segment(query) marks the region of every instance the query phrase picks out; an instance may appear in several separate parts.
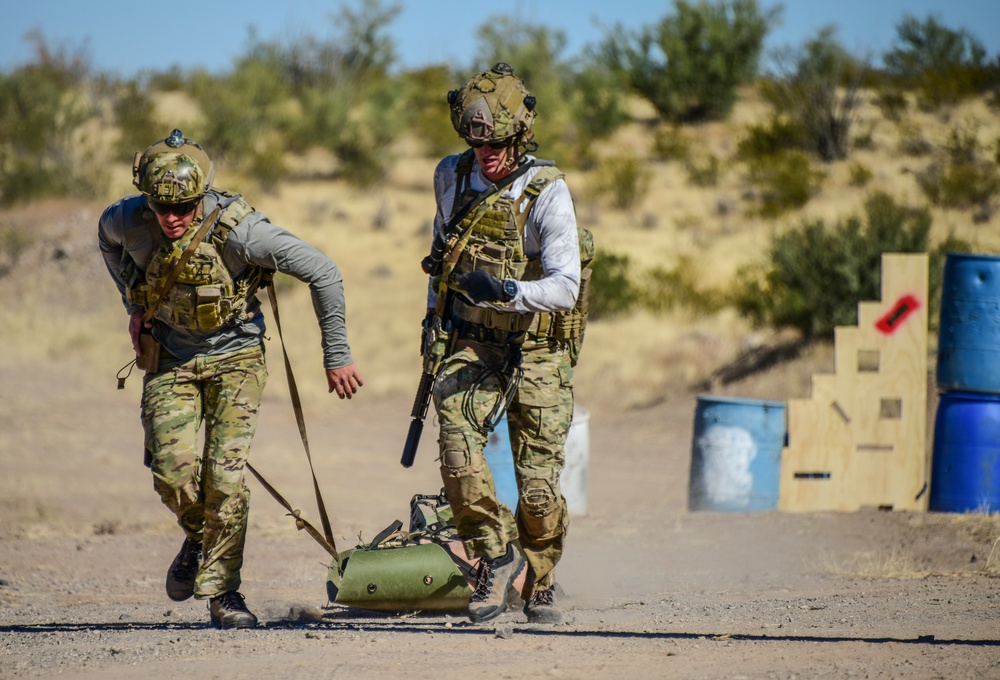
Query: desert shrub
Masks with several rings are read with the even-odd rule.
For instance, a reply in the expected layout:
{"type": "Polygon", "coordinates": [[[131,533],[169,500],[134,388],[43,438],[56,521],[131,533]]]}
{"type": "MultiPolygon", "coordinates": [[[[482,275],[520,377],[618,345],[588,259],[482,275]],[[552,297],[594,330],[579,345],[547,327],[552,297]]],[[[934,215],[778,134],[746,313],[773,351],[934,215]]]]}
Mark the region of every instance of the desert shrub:
{"type": "Polygon", "coordinates": [[[571,110],[573,121],[581,140],[589,141],[608,138],[612,133],[628,121],[624,95],[615,75],[598,61],[594,59],[587,59],[577,73],[572,73],[569,78],[572,93],[571,110]]]}
{"type": "Polygon", "coordinates": [[[767,81],[763,90],[778,114],[787,117],[801,132],[796,140],[802,143],[801,149],[818,154],[825,162],[847,158],[849,152],[851,130],[857,109],[860,104],[859,91],[865,69],[837,41],[834,27],[825,27],[804,43],[802,49],[779,52],[775,58],[778,73],[767,81]]]}
{"type": "Polygon", "coordinates": [[[928,155],[933,152],[934,146],[926,137],[923,130],[918,126],[910,121],[906,120],[902,120],[897,125],[899,136],[899,150],[906,155],[916,157],[928,155]]]}
{"type": "Polygon", "coordinates": [[[120,133],[115,155],[119,160],[131,161],[136,151],[143,150],[155,140],[165,137],[166,133],[155,119],[153,102],[148,90],[133,79],[120,84],[111,94],[114,121],[120,133]]]}
{"type": "Polygon", "coordinates": [[[916,174],[916,180],[921,190],[931,203],[942,207],[955,208],[972,208],[989,204],[1000,190],[1000,174],[995,163],[983,156],[984,150],[978,140],[978,128],[974,126],[953,126],[938,156],[926,169],[916,174]]]}
{"type": "Polygon", "coordinates": [[[9,205],[45,196],[64,195],[90,197],[100,194],[104,185],[103,160],[92,157],[95,150],[78,137],[79,129],[97,115],[87,98],[89,67],[82,54],[50,47],[39,33],[30,33],[28,39],[34,43],[35,61],[6,73],[0,73],[0,204],[9,205]]]}
{"type": "Polygon", "coordinates": [[[865,186],[873,179],[873,171],[867,166],[858,162],[852,162],[848,168],[850,186],[861,187],[865,186]]]}
{"type": "Polygon", "coordinates": [[[755,123],[747,127],[745,135],[738,141],[736,157],[740,160],[751,162],[792,150],[803,149],[806,145],[806,131],[798,122],[776,115],[764,124],[755,123]]]}
{"type": "MultiPolygon", "coordinates": [[[[852,216],[828,229],[822,220],[803,223],[800,227],[773,237],[764,263],[746,266],[740,270],[731,293],[731,299],[740,313],[758,325],[797,328],[807,337],[829,338],[837,325],[853,325],[857,323],[857,303],[864,300],[878,300],[880,295],[881,255],[886,252],[905,253],[928,252],[931,218],[928,209],[901,206],[888,194],[875,192],[864,203],[864,217],[852,216]]],[[[941,265],[939,261],[944,255],[944,248],[961,246],[960,241],[950,240],[932,251],[930,289],[940,288],[941,265]]],[[[937,308],[932,308],[930,314],[935,315],[937,308]]]]}
{"type": "Polygon", "coordinates": [[[631,261],[628,255],[614,253],[599,248],[591,265],[592,269],[589,297],[589,314],[592,319],[609,318],[629,312],[640,300],[640,290],[632,281],[631,261]]]}
{"type": "Polygon", "coordinates": [[[980,93],[996,81],[996,67],[986,62],[986,51],[981,42],[966,30],[955,30],[947,27],[931,15],[922,21],[907,13],[896,26],[897,37],[893,47],[882,56],[886,72],[902,86],[917,89],[919,102],[926,108],[936,108],[980,93]]]}
{"type": "Polygon", "coordinates": [[[675,160],[684,162],[690,158],[693,144],[689,135],[680,126],[670,125],[658,128],[653,137],[652,153],[654,158],[665,161],[675,160]]]}
{"type": "Polygon", "coordinates": [[[16,224],[2,224],[0,228],[0,278],[8,274],[23,254],[34,242],[34,237],[26,228],[16,224]]]}
{"type": "Polygon", "coordinates": [[[654,312],[668,312],[677,309],[683,309],[696,314],[711,314],[722,308],[726,302],[724,295],[716,289],[706,289],[700,285],[698,267],[691,257],[681,257],[673,268],[656,267],[646,275],[641,297],[642,305],[654,312]]]}
{"type": "Polygon", "coordinates": [[[455,83],[458,79],[446,66],[431,66],[402,74],[401,78],[407,89],[407,109],[410,116],[409,125],[412,132],[417,136],[429,155],[435,158],[462,151],[466,146],[451,124],[447,93],[456,87],[455,83]]]}
{"type": "Polygon", "coordinates": [[[675,0],[674,11],[652,26],[633,32],[617,26],[607,34],[597,50],[602,60],[610,68],[622,75],[634,91],[651,102],[665,120],[676,122],[722,119],[729,114],[736,99],[737,88],[755,78],[765,36],[780,14],[780,6],[762,12],[756,0],[727,0],[688,2],[684,0],[675,0]]]}
{"type": "Polygon", "coordinates": [[[240,59],[230,73],[218,76],[203,73],[192,79],[192,94],[206,113],[201,129],[195,134],[184,131],[205,147],[216,161],[228,163],[252,176],[255,169],[254,157],[262,151],[272,134],[287,131],[291,123],[287,105],[291,97],[291,91],[280,65],[270,46],[261,44],[251,47],[249,54],[240,59]]]}
{"type": "Polygon", "coordinates": [[[599,166],[596,187],[599,193],[609,196],[612,205],[618,208],[627,209],[633,207],[643,199],[648,192],[652,175],[651,170],[638,158],[633,154],[627,153],[606,158],[599,166]]]}
{"type": "Polygon", "coordinates": [[[696,186],[705,187],[717,186],[722,170],[722,163],[718,157],[713,154],[709,153],[702,156],[695,156],[688,159],[684,165],[689,181],[696,186]]]}
{"type": "Polygon", "coordinates": [[[799,151],[792,151],[765,156],[749,162],[747,177],[756,190],[755,201],[750,213],[769,218],[776,217],[788,211],[802,207],[819,191],[827,173],[814,167],[806,154],[799,151]]]}
{"type": "Polygon", "coordinates": [[[885,118],[891,121],[900,121],[907,110],[909,105],[905,95],[900,89],[893,87],[887,87],[879,91],[876,96],[875,103],[882,113],[885,118]]]}

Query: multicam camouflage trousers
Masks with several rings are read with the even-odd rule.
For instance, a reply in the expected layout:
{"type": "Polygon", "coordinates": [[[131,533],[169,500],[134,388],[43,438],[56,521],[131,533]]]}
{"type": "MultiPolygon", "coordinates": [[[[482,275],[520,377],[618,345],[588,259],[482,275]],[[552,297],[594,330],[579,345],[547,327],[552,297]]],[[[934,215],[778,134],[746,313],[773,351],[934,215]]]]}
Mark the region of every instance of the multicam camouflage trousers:
{"type": "Polygon", "coordinates": [[[175,515],[186,536],[202,545],[203,557],[195,582],[195,597],[203,600],[239,588],[247,525],[250,492],[245,483],[245,466],[256,427],[259,406],[267,375],[262,349],[258,346],[221,356],[199,356],[173,369],[145,376],[142,403],[142,420],[145,432],[146,453],[154,479],[154,487],[164,503],[175,515]],[[205,422],[204,448],[199,451],[197,446],[198,432],[205,422]]]}
{"type": "Polygon", "coordinates": [[[523,352],[523,377],[506,413],[519,498],[515,516],[497,497],[494,481],[483,453],[488,437],[468,420],[473,414],[480,426],[507,382],[494,369],[503,360],[504,348],[463,339],[441,367],[433,396],[440,424],[440,469],[445,491],[456,520],[457,529],[469,558],[502,556],[508,542],[519,539],[530,569],[524,592],[525,597],[535,585],[545,588],[554,585],[554,569],[560,558],[569,519],[559,481],[565,462],[564,447],[573,416],[572,370],[567,349],[555,343],[526,341],[523,352]]]}

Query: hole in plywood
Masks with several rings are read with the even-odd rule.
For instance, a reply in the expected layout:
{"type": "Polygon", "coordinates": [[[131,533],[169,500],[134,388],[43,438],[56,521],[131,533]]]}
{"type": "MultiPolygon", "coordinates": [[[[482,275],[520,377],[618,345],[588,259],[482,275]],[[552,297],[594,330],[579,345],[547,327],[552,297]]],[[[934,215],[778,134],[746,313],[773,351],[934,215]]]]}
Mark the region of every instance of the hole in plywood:
{"type": "Polygon", "coordinates": [[[880,400],[880,419],[892,419],[896,420],[901,419],[902,403],[902,399],[886,399],[884,398],[880,400]]]}
{"type": "Polygon", "coordinates": [[[858,350],[857,359],[857,368],[858,372],[879,372],[879,367],[880,356],[878,350],[858,350]]]}

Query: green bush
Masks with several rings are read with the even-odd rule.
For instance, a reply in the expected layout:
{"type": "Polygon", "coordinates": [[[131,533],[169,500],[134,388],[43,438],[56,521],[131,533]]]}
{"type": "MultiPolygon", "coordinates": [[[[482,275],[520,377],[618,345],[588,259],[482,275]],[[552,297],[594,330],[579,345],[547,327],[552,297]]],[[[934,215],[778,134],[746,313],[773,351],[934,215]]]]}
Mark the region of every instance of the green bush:
{"type": "Polygon", "coordinates": [[[906,112],[909,105],[905,95],[900,89],[893,87],[888,87],[878,92],[875,99],[875,103],[887,120],[898,122],[906,112]]]}
{"type": "Polygon", "coordinates": [[[627,313],[639,302],[640,292],[632,281],[631,262],[627,255],[618,254],[598,248],[591,266],[592,270],[589,295],[589,314],[591,319],[608,318],[627,313]]]}
{"type": "Polygon", "coordinates": [[[765,124],[752,124],[747,127],[746,134],[738,141],[736,157],[740,160],[752,162],[789,151],[800,150],[806,147],[807,143],[806,130],[798,123],[781,116],[774,116],[765,124]]]}
{"type": "Polygon", "coordinates": [[[748,180],[756,188],[755,205],[750,212],[763,217],[773,218],[791,210],[801,208],[819,191],[827,173],[814,167],[806,155],[798,150],[765,156],[750,162],[748,166],[748,180]]]}
{"type": "Polygon", "coordinates": [[[870,168],[863,164],[858,162],[852,162],[849,166],[848,170],[849,174],[849,182],[851,186],[860,187],[866,186],[873,179],[873,173],[870,168]]]}
{"type": "Polygon", "coordinates": [[[37,32],[28,36],[35,43],[36,61],[0,75],[0,205],[10,205],[46,196],[67,196],[94,197],[103,191],[106,179],[104,159],[93,158],[94,149],[79,140],[77,134],[83,125],[95,118],[96,113],[89,101],[89,68],[83,56],[51,49],[37,32]]]}
{"type": "Polygon", "coordinates": [[[658,267],[649,272],[641,296],[642,305],[652,311],[660,313],[672,311],[676,309],[684,309],[697,314],[711,314],[721,309],[726,303],[725,296],[717,290],[704,288],[700,285],[698,267],[691,257],[681,257],[673,269],[658,267]]]}
{"type": "Polygon", "coordinates": [[[860,101],[859,90],[865,71],[838,41],[833,27],[825,27],[805,42],[801,49],[779,52],[775,59],[777,66],[777,75],[768,80],[762,89],[778,114],[793,122],[797,133],[790,142],[801,143],[797,148],[814,153],[827,162],[847,158],[850,148],[851,130],[860,101]]]}
{"type": "MultiPolygon", "coordinates": [[[[739,312],[757,325],[797,328],[808,338],[830,338],[836,326],[857,324],[857,302],[880,299],[881,254],[928,252],[931,218],[928,210],[911,208],[898,204],[888,194],[877,192],[869,196],[864,205],[864,218],[852,216],[828,230],[822,220],[802,224],[799,228],[772,238],[764,264],[746,266],[740,270],[730,296],[739,312]]],[[[930,289],[940,288],[941,264],[946,248],[961,248],[963,243],[950,239],[932,252],[930,289]]],[[[930,315],[934,316],[938,310],[932,297],[930,315]]]]}
{"type": "Polygon", "coordinates": [[[931,15],[922,21],[907,13],[896,26],[897,36],[895,44],[883,57],[886,72],[902,86],[917,89],[920,103],[926,108],[937,108],[981,93],[996,83],[996,66],[986,62],[986,51],[981,42],[967,31],[950,29],[931,15]]]}
{"type": "Polygon", "coordinates": [[[449,154],[461,152],[467,146],[451,125],[447,93],[456,87],[457,78],[444,66],[431,66],[402,74],[401,79],[406,88],[406,107],[409,118],[409,126],[431,157],[438,158],[449,154]]]}
{"type": "Polygon", "coordinates": [[[155,107],[148,91],[135,80],[130,80],[119,85],[112,93],[112,104],[115,123],[120,133],[115,155],[119,160],[131,162],[136,151],[143,150],[156,140],[167,136],[162,126],[155,121],[154,111],[155,107]]]}
{"type": "Polygon", "coordinates": [[[654,136],[652,150],[654,158],[664,161],[686,161],[691,157],[693,143],[690,137],[680,126],[670,125],[658,128],[654,136]]]}
{"type": "Polygon", "coordinates": [[[632,154],[624,154],[610,157],[604,160],[600,167],[597,189],[600,193],[610,196],[611,203],[615,208],[627,209],[633,207],[643,199],[648,192],[652,175],[651,171],[642,161],[632,154]]]}
{"type": "Polygon", "coordinates": [[[932,204],[949,208],[973,208],[989,204],[1000,191],[1000,175],[994,162],[982,157],[984,152],[978,140],[977,126],[954,126],[951,131],[938,156],[926,169],[916,174],[916,180],[921,190],[932,204]]]}
{"type": "Polygon", "coordinates": [[[692,157],[685,162],[685,169],[687,173],[689,181],[696,186],[703,187],[717,186],[722,170],[722,164],[719,158],[713,154],[709,153],[702,157],[692,157]]]}
{"type": "Polygon", "coordinates": [[[0,225],[0,277],[4,276],[10,272],[25,251],[31,246],[34,241],[33,235],[27,229],[15,224],[0,225]]]}
{"type": "Polygon", "coordinates": [[[598,49],[601,60],[611,69],[621,74],[634,91],[651,102],[662,117],[670,122],[680,122],[723,119],[729,114],[736,99],[737,88],[755,78],[765,37],[780,15],[780,6],[762,12],[756,0],[724,0],[691,2],[675,0],[674,13],[665,17],[653,26],[632,33],[619,26],[607,34],[598,49]]]}

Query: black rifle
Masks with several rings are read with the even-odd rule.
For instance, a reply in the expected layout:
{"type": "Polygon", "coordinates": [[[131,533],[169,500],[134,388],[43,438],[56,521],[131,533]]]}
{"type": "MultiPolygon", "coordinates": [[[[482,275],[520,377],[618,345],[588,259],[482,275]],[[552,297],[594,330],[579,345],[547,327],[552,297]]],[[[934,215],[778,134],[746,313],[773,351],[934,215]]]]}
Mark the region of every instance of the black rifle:
{"type": "Polygon", "coordinates": [[[414,461],[437,375],[444,358],[450,352],[452,345],[453,331],[451,323],[451,310],[454,292],[442,285],[434,315],[429,317],[425,324],[421,353],[424,359],[423,370],[411,411],[411,421],[400,462],[403,467],[411,467],[414,461]]]}
{"type": "Polygon", "coordinates": [[[512,172],[486,189],[454,213],[447,226],[436,235],[430,253],[421,263],[423,270],[432,277],[442,277],[434,314],[425,326],[422,353],[424,360],[424,368],[411,411],[411,421],[400,461],[403,467],[411,467],[414,461],[438,371],[443,360],[451,352],[453,333],[451,317],[454,292],[446,284],[450,272],[443,272],[445,254],[449,257],[452,267],[457,261],[469,231],[458,233],[456,229],[463,219],[488,199],[503,190],[535,164],[534,159],[527,159],[512,172]]]}

